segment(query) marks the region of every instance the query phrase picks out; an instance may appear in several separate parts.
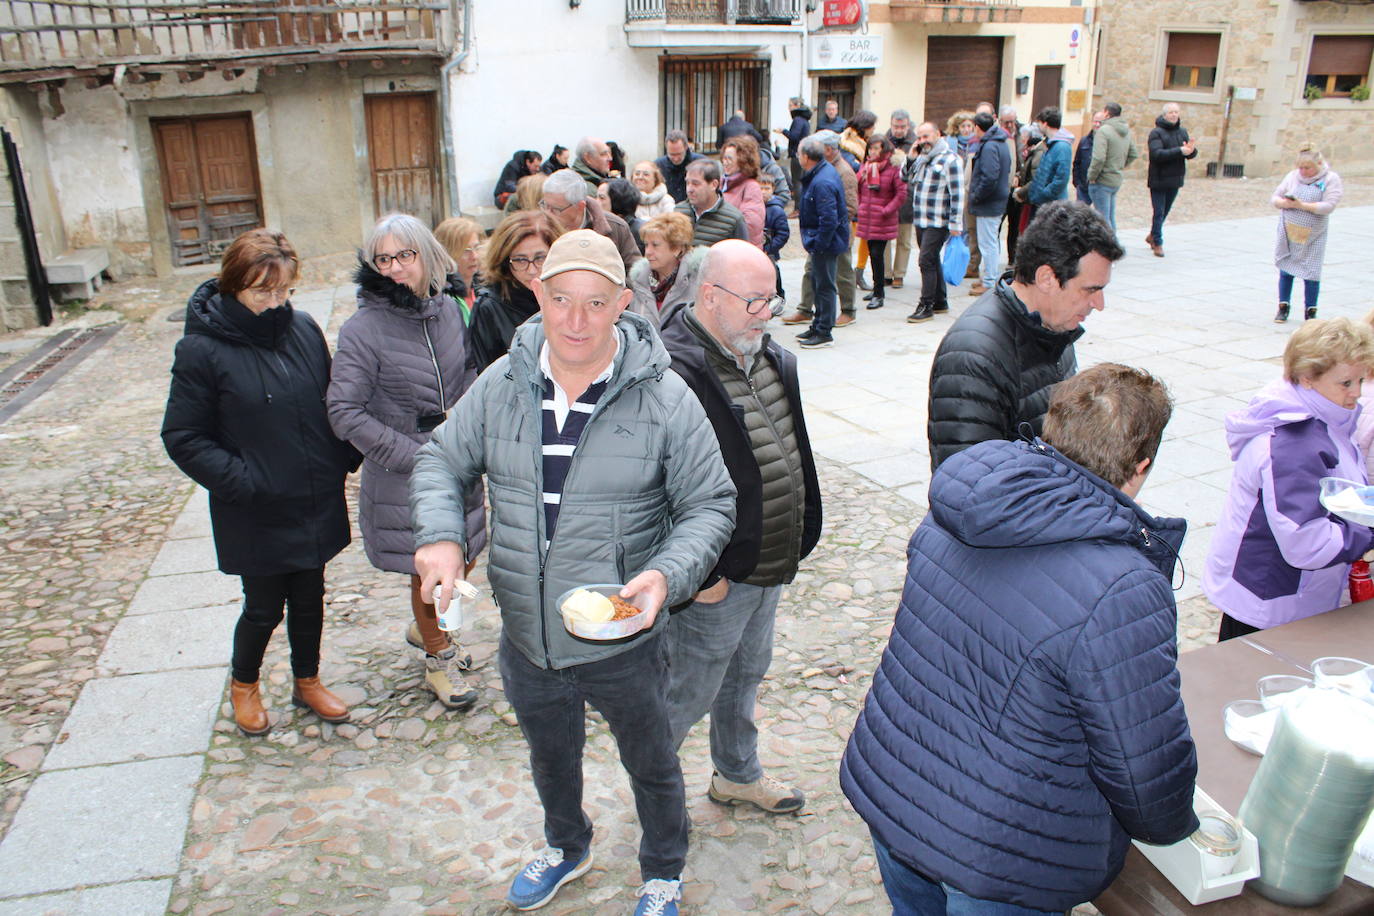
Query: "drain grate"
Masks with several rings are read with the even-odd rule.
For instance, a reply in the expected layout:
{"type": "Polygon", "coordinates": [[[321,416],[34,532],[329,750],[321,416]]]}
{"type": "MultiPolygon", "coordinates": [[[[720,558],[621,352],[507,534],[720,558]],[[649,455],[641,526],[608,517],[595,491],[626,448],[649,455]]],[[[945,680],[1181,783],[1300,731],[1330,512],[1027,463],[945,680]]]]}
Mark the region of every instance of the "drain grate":
{"type": "Polygon", "coordinates": [[[10,369],[0,376],[0,423],[7,420],[42,394],[64,374],[97,349],[120,329],[120,324],[108,324],[89,328],[69,330],[56,335],[45,343],[33,354],[10,369]]]}

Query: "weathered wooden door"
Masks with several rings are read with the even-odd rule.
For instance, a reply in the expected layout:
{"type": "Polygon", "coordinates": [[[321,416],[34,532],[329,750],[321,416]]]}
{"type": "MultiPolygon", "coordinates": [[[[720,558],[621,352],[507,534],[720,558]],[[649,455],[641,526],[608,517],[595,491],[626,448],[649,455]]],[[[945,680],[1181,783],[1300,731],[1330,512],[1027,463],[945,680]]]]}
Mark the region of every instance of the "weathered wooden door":
{"type": "Polygon", "coordinates": [[[440,192],[435,124],[436,99],[433,93],[370,95],[364,99],[375,210],[377,217],[392,212],[409,213],[431,227],[436,223],[440,214],[440,192]]]}
{"type": "Polygon", "coordinates": [[[928,36],[927,73],[923,119],[931,121],[942,128],[950,116],[962,109],[972,110],[979,101],[990,101],[995,107],[999,103],[1002,72],[1003,39],[999,37],[928,36]]]}
{"type": "Polygon", "coordinates": [[[1029,112],[1021,113],[1021,119],[1026,123],[1030,123],[1045,107],[1060,107],[1060,100],[1063,81],[1063,65],[1038,66],[1035,67],[1032,100],[1032,108],[1029,112]]]}
{"type": "Polygon", "coordinates": [[[262,211],[251,116],[245,113],[214,117],[153,120],[172,247],[172,261],[177,266],[216,262],[229,242],[244,231],[262,225],[262,211]]]}

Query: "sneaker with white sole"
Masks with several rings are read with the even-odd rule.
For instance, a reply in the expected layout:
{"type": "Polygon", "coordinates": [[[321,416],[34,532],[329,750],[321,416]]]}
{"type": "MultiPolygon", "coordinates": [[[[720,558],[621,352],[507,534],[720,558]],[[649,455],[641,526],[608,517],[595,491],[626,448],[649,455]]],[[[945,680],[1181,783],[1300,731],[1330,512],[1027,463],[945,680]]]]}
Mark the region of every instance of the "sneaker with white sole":
{"type": "Polygon", "coordinates": [[[637,893],[640,899],[633,916],[678,916],[679,912],[678,902],[682,895],[680,880],[660,879],[647,880],[637,893]]]}
{"type": "Polygon", "coordinates": [[[466,684],[461,673],[465,667],[456,647],[451,647],[438,655],[425,654],[425,684],[443,706],[449,709],[461,711],[469,709],[477,702],[479,692],[466,684]]]}
{"type": "Polygon", "coordinates": [[[589,849],[579,862],[566,862],[562,849],[546,848],[536,858],[526,865],[514,879],[505,899],[516,910],[525,911],[537,909],[548,903],[563,885],[580,877],[589,869],[592,863],[592,854],[589,849]]]}
{"type": "Polygon", "coordinates": [[[750,804],[770,814],[796,813],[805,806],[805,795],[798,789],[788,786],[771,777],[765,776],[752,783],[736,783],[726,779],[714,771],[708,793],[709,798],[718,804],[735,805],[750,804]]]}
{"type": "MultiPolygon", "coordinates": [[[[417,623],[412,620],[407,628],[405,636],[406,641],[410,646],[423,650],[425,646],[417,623]]],[[[461,667],[465,670],[470,670],[474,668],[470,654],[462,651],[461,658],[461,667]]],[[[449,646],[458,645],[449,636],[449,646]]]]}

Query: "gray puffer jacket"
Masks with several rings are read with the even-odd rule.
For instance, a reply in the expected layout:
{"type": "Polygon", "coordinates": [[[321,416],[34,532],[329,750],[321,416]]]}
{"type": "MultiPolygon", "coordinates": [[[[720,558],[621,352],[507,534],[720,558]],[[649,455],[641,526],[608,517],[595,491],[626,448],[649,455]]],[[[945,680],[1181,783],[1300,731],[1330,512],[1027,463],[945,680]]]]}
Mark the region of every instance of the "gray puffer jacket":
{"type": "Polygon", "coordinates": [[[583,584],[625,582],[647,568],[663,572],[668,583],[668,597],[651,633],[668,625],[667,608],[691,599],[714,565],[734,526],[736,493],[701,404],[678,375],[669,371],[670,359],[652,326],[642,317],[626,311],[619,320],[620,348],[611,380],[588,421],[566,479],[557,526],[546,553],[542,487],[542,376],[538,357],[545,338],[540,315],[518,328],[509,353],[488,368],[416,459],[409,492],[417,546],[465,539],[460,495],[473,491],[485,473],[492,507],[492,529],[487,571],[502,615],[504,634],[533,664],[560,669],[610,657],[634,647],[635,640],[617,644],[583,641],[565,632],[555,602],[567,590],[583,584]]]}
{"type": "Polygon", "coordinates": [[[681,304],[694,302],[700,285],[700,266],[705,257],[706,248],[698,247],[691,249],[683,255],[675,275],[676,279],[665,295],[660,309],[653,291],[654,283],[652,271],[647,259],[641,259],[632,266],[627,276],[627,285],[632,289],[633,297],[629,310],[646,318],[656,328],[660,326],[662,317],[681,304]]]}
{"type": "MultiPolygon", "coordinates": [[[[407,485],[417,451],[429,438],[439,415],[453,406],[472,383],[476,372],[467,366],[467,335],[457,305],[443,294],[423,299],[362,263],[354,275],[358,286],[358,311],[345,322],[340,331],[327,396],[328,417],[334,432],[364,454],[359,502],[359,522],[368,559],[377,569],[413,574],[415,544],[410,522],[407,485]]],[[[468,560],[478,555],[485,543],[483,496],[480,487],[471,491],[467,505],[467,533],[473,546],[468,560]]]]}

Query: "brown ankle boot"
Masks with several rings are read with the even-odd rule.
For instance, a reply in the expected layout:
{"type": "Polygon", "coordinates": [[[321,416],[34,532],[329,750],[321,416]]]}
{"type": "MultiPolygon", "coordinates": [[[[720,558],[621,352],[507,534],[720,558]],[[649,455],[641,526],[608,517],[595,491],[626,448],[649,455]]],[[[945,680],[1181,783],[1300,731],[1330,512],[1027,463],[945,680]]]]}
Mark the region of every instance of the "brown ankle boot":
{"type": "Polygon", "coordinates": [[[349,720],[349,710],[345,703],[321,684],[319,678],[316,676],[307,678],[296,678],[292,701],[295,706],[310,709],[323,720],[334,723],[343,722],[349,720]]]}
{"type": "Polygon", "coordinates": [[[263,706],[258,683],[243,683],[231,678],[231,701],[234,711],[236,724],[245,735],[258,736],[266,733],[271,729],[267,714],[263,706]]]}

